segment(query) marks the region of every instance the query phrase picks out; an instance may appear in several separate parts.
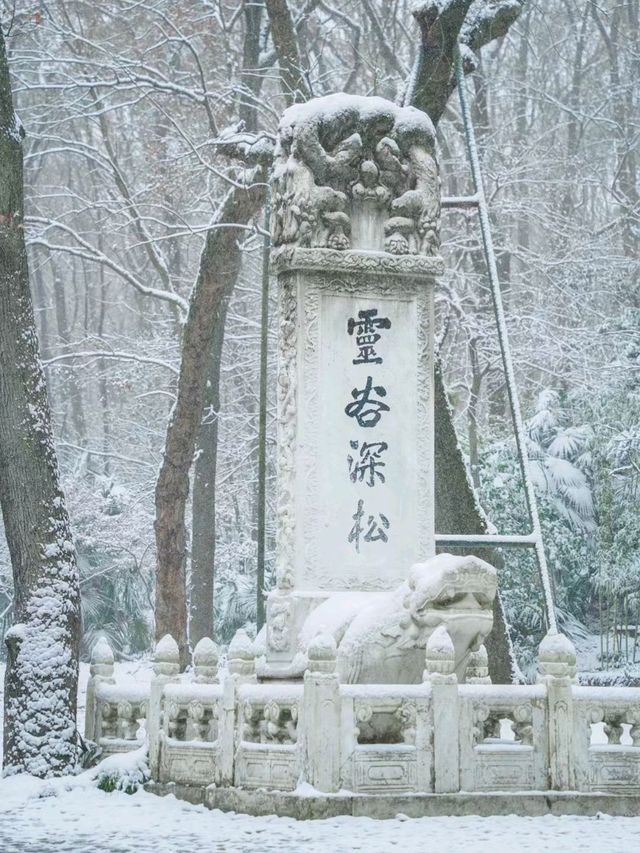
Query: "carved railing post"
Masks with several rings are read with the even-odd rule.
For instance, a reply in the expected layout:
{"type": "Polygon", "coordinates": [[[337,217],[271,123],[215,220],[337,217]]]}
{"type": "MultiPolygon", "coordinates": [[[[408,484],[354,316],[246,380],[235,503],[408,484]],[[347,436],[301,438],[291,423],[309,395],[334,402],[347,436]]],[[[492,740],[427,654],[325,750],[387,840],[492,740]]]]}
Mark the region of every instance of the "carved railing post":
{"type": "Polygon", "coordinates": [[[91,652],[90,677],[87,685],[85,719],[85,738],[90,741],[97,741],[99,734],[99,725],[97,716],[99,711],[96,701],[96,689],[100,682],[114,683],[114,657],[113,652],[106,638],[102,636],[96,642],[91,652]]]}
{"type": "Polygon", "coordinates": [[[179,669],[179,651],[177,643],[168,633],[157,643],[154,655],[153,668],[154,676],[151,682],[149,704],[147,719],[147,729],[149,748],[149,765],[152,779],[159,781],[159,765],[160,767],[163,692],[165,685],[169,682],[177,680],[179,669]]]}
{"type": "Polygon", "coordinates": [[[305,672],[302,715],[303,747],[303,775],[307,782],[319,791],[336,793],[340,787],[340,724],[341,712],[339,690],[339,678],[336,672],[336,643],[329,633],[319,633],[308,646],[308,668],[305,672]]]}
{"type": "Polygon", "coordinates": [[[244,629],[238,629],[229,646],[227,657],[228,672],[223,685],[222,707],[218,723],[218,732],[219,748],[216,783],[220,785],[231,785],[234,781],[234,761],[237,744],[240,738],[237,728],[242,713],[236,708],[237,684],[255,682],[255,648],[252,640],[244,629]]]}
{"type": "Polygon", "coordinates": [[[203,637],[197,644],[194,650],[193,656],[194,670],[194,679],[196,683],[211,684],[218,683],[218,667],[219,653],[216,645],[209,637],[203,637]]]}
{"type": "Polygon", "coordinates": [[[236,676],[238,681],[255,681],[255,653],[254,644],[251,638],[244,629],[239,629],[234,636],[229,646],[227,658],[228,660],[228,670],[231,675],[236,676]]]}
{"type": "Polygon", "coordinates": [[[574,722],[572,685],[575,681],[576,671],[576,655],[574,646],[568,638],[562,634],[549,632],[545,637],[539,647],[538,668],[538,681],[545,684],[547,688],[547,720],[548,730],[550,787],[555,790],[575,790],[574,722]]]}
{"type": "Polygon", "coordinates": [[[483,643],[477,651],[470,653],[466,668],[465,682],[471,684],[491,684],[491,679],[489,675],[488,662],[488,656],[486,648],[483,643]]]}
{"type": "Polygon", "coordinates": [[[424,681],[430,681],[432,689],[433,715],[434,785],[435,793],[450,793],[459,791],[460,781],[459,744],[459,702],[457,676],[455,674],[455,652],[453,643],[444,625],[440,625],[433,633],[427,642],[424,681]]]}

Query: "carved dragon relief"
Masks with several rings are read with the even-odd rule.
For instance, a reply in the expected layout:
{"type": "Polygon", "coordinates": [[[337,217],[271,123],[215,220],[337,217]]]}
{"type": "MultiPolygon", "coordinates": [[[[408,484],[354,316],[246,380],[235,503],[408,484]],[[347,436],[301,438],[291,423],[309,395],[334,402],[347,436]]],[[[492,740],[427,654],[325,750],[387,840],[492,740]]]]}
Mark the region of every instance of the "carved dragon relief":
{"type": "Polygon", "coordinates": [[[433,126],[426,115],[411,107],[399,107],[381,98],[361,98],[340,93],[289,108],[284,114],[280,123],[273,176],[272,241],[277,253],[279,247],[322,248],[340,251],[356,248],[387,252],[393,255],[436,255],[439,247],[440,183],[435,153],[433,126]],[[354,245],[353,232],[364,217],[370,223],[367,245],[354,245]]]}

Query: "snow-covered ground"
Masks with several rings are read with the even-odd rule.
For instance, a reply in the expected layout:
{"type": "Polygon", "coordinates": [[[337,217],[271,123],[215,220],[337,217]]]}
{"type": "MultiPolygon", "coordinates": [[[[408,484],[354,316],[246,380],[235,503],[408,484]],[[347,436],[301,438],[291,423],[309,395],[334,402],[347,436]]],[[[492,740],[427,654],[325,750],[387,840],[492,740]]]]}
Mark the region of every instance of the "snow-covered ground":
{"type": "MultiPolygon", "coordinates": [[[[27,777],[0,779],[0,853],[119,853],[176,853],[207,850],[234,853],[241,851],[291,853],[364,851],[375,853],[397,850],[405,851],[442,850],[451,853],[535,853],[546,851],[569,853],[630,853],[640,849],[640,818],[593,818],[559,817],[429,818],[376,821],[366,818],[341,817],[319,821],[299,822],[284,818],[268,817],[256,818],[218,812],[180,802],[172,797],[160,798],[142,791],[129,795],[97,790],[90,770],[81,776],[47,782],[27,777]]],[[[118,664],[118,677],[149,679],[148,664],[118,664]]],[[[78,716],[84,716],[84,694],[89,668],[82,666],[78,716]]]]}
{"type": "Polygon", "coordinates": [[[617,667],[611,666],[605,669],[601,669],[600,660],[600,634],[587,634],[574,640],[575,644],[579,675],[581,683],[603,686],[640,686],[640,662],[623,664],[617,667]]]}
{"type": "Polygon", "coordinates": [[[85,853],[181,853],[185,851],[242,851],[290,853],[361,851],[372,853],[397,850],[406,852],[442,850],[451,853],[505,853],[550,851],[568,853],[628,853],[640,849],[640,820],[636,818],[517,817],[396,819],[383,821],[343,817],[319,821],[301,822],[283,818],[256,818],[222,813],[141,792],[131,795],[105,792],[86,786],[64,792],[57,786],[26,779],[0,781],[0,852],[5,853],[85,853]]]}

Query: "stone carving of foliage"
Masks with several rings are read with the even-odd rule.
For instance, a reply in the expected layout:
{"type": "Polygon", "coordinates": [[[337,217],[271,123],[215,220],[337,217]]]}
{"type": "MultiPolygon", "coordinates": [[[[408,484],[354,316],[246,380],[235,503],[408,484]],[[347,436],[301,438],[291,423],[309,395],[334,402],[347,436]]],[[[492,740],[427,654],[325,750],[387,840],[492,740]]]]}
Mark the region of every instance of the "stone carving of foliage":
{"type": "Polygon", "coordinates": [[[291,631],[291,621],[293,613],[293,605],[291,599],[287,597],[283,598],[272,597],[269,601],[268,608],[269,612],[268,625],[267,629],[268,633],[268,640],[270,648],[276,651],[285,651],[290,648],[292,640],[291,631]]]}
{"type": "Polygon", "coordinates": [[[407,744],[414,744],[416,732],[416,705],[412,702],[404,701],[396,712],[396,716],[400,719],[401,731],[403,742],[407,744]]]}

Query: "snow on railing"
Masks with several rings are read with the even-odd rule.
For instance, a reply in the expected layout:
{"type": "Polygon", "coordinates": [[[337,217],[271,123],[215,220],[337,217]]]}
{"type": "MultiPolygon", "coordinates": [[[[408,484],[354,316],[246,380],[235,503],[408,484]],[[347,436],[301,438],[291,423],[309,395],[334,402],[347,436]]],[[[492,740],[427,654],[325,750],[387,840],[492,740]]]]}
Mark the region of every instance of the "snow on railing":
{"type": "Polygon", "coordinates": [[[146,721],[149,702],[149,686],[132,682],[117,685],[114,678],[114,658],[112,650],[105,638],[100,638],[96,644],[91,655],[90,677],[87,689],[85,733],[86,740],[95,742],[100,749],[102,758],[114,753],[119,753],[137,749],[144,743],[146,735],[146,721]]]}
{"type": "Polygon", "coordinates": [[[194,671],[180,676],[177,643],[167,636],[157,645],[151,686],[114,681],[112,652],[103,640],[94,649],[87,700],[87,735],[108,754],[136,748],[147,731],[152,778],[158,782],[203,787],[210,786],[291,791],[303,782],[320,792],[347,790],[369,794],[436,793],[549,790],[640,794],[640,688],[580,687],[575,682],[575,650],[563,635],[549,633],[540,647],[537,685],[493,685],[488,682],[485,651],[480,649],[467,669],[467,682],[459,685],[453,669],[453,647],[442,632],[435,632],[427,647],[422,684],[341,684],[336,669],[336,650],[333,638],[321,635],[308,646],[308,666],[303,681],[256,681],[254,646],[245,632],[238,632],[228,651],[227,669],[218,669],[218,651],[210,639],[201,640],[194,652],[194,671]]]}
{"type": "Polygon", "coordinates": [[[296,787],[300,774],[300,751],[298,747],[298,725],[303,695],[303,685],[294,683],[281,683],[260,684],[256,682],[253,646],[247,644],[247,636],[243,632],[236,635],[229,648],[229,680],[232,684],[236,695],[237,720],[236,725],[237,750],[233,770],[233,784],[247,788],[275,787],[281,790],[291,790],[296,787]]]}

